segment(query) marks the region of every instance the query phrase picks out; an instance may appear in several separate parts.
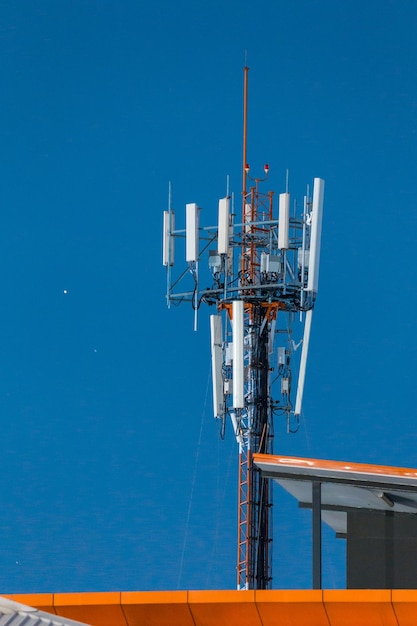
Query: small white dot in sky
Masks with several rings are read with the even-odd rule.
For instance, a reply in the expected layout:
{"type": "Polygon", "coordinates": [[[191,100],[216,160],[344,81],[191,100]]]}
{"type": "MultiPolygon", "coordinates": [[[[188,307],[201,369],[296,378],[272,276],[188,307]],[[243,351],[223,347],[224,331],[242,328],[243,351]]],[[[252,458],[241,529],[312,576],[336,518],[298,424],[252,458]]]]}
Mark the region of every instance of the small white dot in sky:
{"type": "Polygon", "coordinates": [[[64,289],[63,292],[64,294],[68,294],[68,290],[66,289],[64,289]]]}

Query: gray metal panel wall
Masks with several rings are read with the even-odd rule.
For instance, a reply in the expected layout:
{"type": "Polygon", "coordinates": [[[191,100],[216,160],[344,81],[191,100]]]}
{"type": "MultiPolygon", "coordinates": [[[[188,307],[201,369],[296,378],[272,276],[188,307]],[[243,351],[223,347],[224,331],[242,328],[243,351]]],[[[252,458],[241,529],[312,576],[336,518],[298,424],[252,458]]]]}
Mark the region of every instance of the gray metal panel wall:
{"type": "Polygon", "coordinates": [[[371,511],[362,509],[357,511],[348,511],[347,516],[347,588],[356,589],[417,589],[417,516],[413,514],[397,513],[393,511],[371,511]]]}

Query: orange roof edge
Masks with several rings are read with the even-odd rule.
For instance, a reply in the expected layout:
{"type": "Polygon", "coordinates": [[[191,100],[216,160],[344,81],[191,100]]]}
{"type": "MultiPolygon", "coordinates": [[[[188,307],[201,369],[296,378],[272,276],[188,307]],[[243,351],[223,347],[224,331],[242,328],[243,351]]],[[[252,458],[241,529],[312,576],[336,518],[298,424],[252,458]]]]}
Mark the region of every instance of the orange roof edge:
{"type": "Polygon", "coordinates": [[[381,465],[342,461],[326,460],[322,459],[291,457],[271,454],[253,453],[253,460],[255,463],[266,463],[280,467],[296,467],[300,469],[314,469],[331,470],[345,472],[352,472],[360,474],[366,474],[408,478],[415,478],[417,475],[417,468],[395,467],[381,465]]]}
{"type": "Polygon", "coordinates": [[[189,603],[226,603],[224,602],[233,603],[255,603],[255,590],[249,590],[190,590],[188,593],[188,599],[189,603]]]}
{"type": "Polygon", "coordinates": [[[216,626],[220,623],[243,626],[276,626],[277,618],[281,624],[295,623],[299,626],[327,623],[331,626],[346,626],[358,623],[383,623],[387,626],[405,626],[417,622],[417,590],[294,590],[238,591],[234,590],[105,592],[60,593],[52,594],[9,594],[4,596],[15,601],[60,615],[71,617],[94,626],[136,626],[144,624],[152,626],[216,626]]]}
{"type": "Polygon", "coordinates": [[[54,606],[82,606],[86,605],[91,606],[96,606],[121,604],[121,592],[79,592],[77,593],[57,593],[53,594],[53,598],[54,606]]]}
{"type": "Polygon", "coordinates": [[[3,597],[10,599],[21,604],[37,608],[46,612],[55,613],[54,607],[53,594],[51,593],[41,593],[39,594],[4,594],[3,597]]]}
{"type": "Polygon", "coordinates": [[[310,589],[308,590],[302,590],[291,589],[287,590],[255,590],[255,602],[284,602],[293,603],[295,602],[307,603],[323,602],[323,591],[310,589]]]}
{"type": "Polygon", "coordinates": [[[121,592],[121,601],[122,605],[135,604],[164,604],[171,603],[175,604],[180,603],[188,603],[188,592],[183,590],[179,591],[139,591],[121,592]]]}

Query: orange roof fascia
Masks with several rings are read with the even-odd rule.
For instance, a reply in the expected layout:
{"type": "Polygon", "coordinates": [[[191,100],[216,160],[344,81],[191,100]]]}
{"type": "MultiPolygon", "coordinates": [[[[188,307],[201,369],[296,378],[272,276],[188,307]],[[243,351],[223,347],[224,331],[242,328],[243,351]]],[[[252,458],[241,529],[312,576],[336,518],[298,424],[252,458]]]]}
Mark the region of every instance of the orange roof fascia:
{"type": "Polygon", "coordinates": [[[3,594],[3,597],[11,599],[22,604],[36,608],[39,610],[55,614],[54,605],[54,593],[40,593],[38,594],[15,594],[11,595],[3,594]]]}
{"type": "Polygon", "coordinates": [[[323,592],[320,590],[260,590],[256,592],[256,603],[260,616],[262,624],[276,624],[291,625],[296,624],[314,626],[319,626],[328,625],[326,611],[323,602],[323,592]]]}
{"type": "Polygon", "coordinates": [[[149,591],[147,592],[123,592],[121,595],[121,601],[126,620],[126,626],[137,626],[141,625],[152,626],[195,626],[188,603],[188,591],[173,591],[161,592],[149,591]]]}
{"type": "Polygon", "coordinates": [[[326,470],[388,477],[413,478],[417,478],[417,469],[409,468],[402,468],[380,465],[357,463],[306,458],[300,458],[255,453],[253,457],[254,463],[266,463],[280,467],[287,467],[303,469],[318,470],[326,470]]]}
{"type": "Polygon", "coordinates": [[[97,592],[85,593],[58,593],[54,594],[54,609],[56,614],[68,618],[95,626],[95,624],[102,626],[126,626],[127,623],[124,614],[121,603],[121,596],[120,592],[107,592],[103,593],[97,592]]]}
{"type": "Polygon", "coordinates": [[[15,594],[6,596],[18,602],[96,626],[217,626],[221,624],[245,626],[294,626],[347,626],[367,624],[383,624],[387,626],[414,626],[417,622],[417,590],[307,590],[207,591],[135,592],[116,592],[40,594],[15,594]]]}
{"type": "Polygon", "coordinates": [[[188,603],[196,625],[218,626],[220,624],[227,624],[227,626],[262,626],[255,602],[255,591],[219,590],[221,591],[189,591],[188,598],[188,603]]]}
{"type": "MultiPolygon", "coordinates": [[[[392,590],[350,590],[327,590],[323,591],[323,602],[329,621],[330,625],[345,626],[375,624],[380,624],[386,626],[403,626],[409,622],[398,622],[392,601],[392,590]]],[[[414,613],[414,620],[416,619],[417,613],[414,613]]]]}
{"type": "Polygon", "coordinates": [[[417,613],[417,590],[392,590],[392,602],[398,622],[401,626],[415,626],[417,613]]]}

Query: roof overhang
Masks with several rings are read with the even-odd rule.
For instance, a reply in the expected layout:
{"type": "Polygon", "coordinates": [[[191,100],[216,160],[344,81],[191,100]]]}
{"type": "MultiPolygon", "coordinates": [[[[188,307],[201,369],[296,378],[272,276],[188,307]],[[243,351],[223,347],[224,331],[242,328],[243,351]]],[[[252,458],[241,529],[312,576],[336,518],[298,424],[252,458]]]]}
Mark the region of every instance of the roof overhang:
{"type": "Polygon", "coordinates": [[[413,469],[325,460],[271,455],[255,454],[252,459],[264,476],[271,478],[297,499],[301,507],[312,507],[312,485],[316,482],[321,483],[321,499],[322,519],[334,529],[339,536],[346,535],[346,512],[351,509],[363,509],[379,511],[394,511],[398,513],[417,513],[417,470],[413,469]]]}

